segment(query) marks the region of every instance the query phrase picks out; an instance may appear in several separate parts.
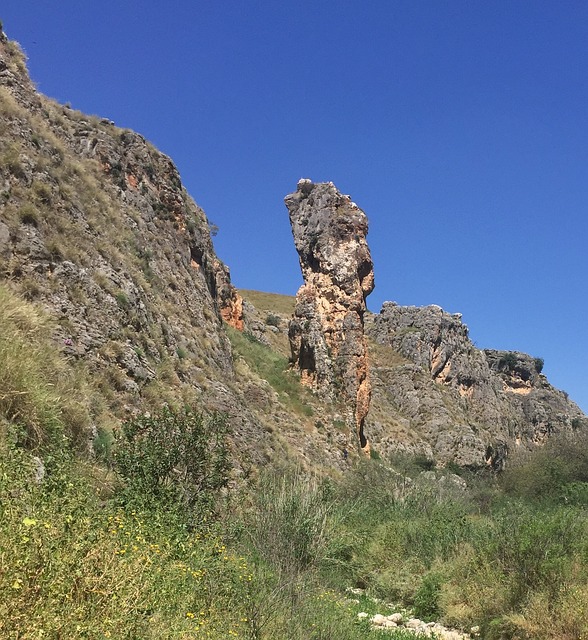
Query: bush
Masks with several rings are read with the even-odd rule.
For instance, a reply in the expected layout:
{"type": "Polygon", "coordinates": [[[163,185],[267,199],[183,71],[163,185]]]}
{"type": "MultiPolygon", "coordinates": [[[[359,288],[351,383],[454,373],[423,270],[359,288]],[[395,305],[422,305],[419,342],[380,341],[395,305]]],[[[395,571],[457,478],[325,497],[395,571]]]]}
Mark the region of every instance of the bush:
{"type": "Polygon", "coordinates": [[[269,313],[271,314],[268,314],[265,321],[266,325],[277,327],[279,327],[281,322],[281,320],[279,316],[269,313]]]}
{"type": "Polygon", "coordinates": [[[517,356],[512,352],[505,352],[500,358],[498,364],[500,370],[505,371],[510,371],[516,366],[517,362],[517,356]]]}
{"type": "Polygon", "coordinates": [[[415,595],[414,602],[414,615],[426,621],[432,621],[439,617],[440,613],[439,599],[441,592],[442,579],[438,574],[430,573],[425,575],[415,595]]]}
{"type": "Polygon", "coordinates": [[[215,640],[245,636],[244,585],[249,584],[250,572],[246,559],[234,555],[214,532],[189,531],[181,519],[168,512],[122,507],[100,497],[84,472],[85,464],[63,463],[40,483],[34,483],[35,459],[2,433],[0,428],[0,549],[0,638],[160,639],[168,640],[203,636],[215,640]]]}
{"type": "Polygon", "coordinates": [[[188,408],[178,411],[165,406],[159,414],[140,416],[124,423],[120,430],[115,431],[114,468],[124,481],[126,498],[132,501],[173,505],[177,503],[193,508],[212,509],[219,491],[227,485],[230,463],[226,438],[228,431],[227,422],[224,416],[217,414],[207,417],[188,408]]]}
{"type": "Polygon", "coordinates": [[[588,483],[588,434],[583,433],[554,435],[543,447],[537,448],[533,451],[524,453],[512,459],[510,467],[506,469],[501,478],[501,483],[505,491],[510,494],[531,499],[545,501],[561,501],[568,493],[568,485],[576,483],[588,483]]]}

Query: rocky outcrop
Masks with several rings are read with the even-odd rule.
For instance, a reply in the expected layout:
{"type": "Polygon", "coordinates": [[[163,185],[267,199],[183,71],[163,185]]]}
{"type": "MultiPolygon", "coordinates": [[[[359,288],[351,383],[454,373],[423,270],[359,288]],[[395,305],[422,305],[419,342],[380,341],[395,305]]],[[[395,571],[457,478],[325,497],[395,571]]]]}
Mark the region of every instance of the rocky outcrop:
{"type": "MultiPolygon", "coordinates": [[[[405,307],[387,301],[378,315],[370,317],[366,325],[366,333],[376,344],[388,346],[400,358],[392,367],[390,360],[373,358],[375,395],[374,405],[394,408],[409,434],[413,447],[441,464],[450,462],[473,467],[487,465],[502,469],[509,449],[541,443],[551,434],[570,430],[584,423],[585,417],[579,408],[564,393],[552,387],[541,373],[543,361],[521,353],[477,349],[469,339],[467,326],[461,321],[461,314],[449,314],[436,305],[421,307],[405,307]]],[[[375,429],[385,435],[386,428],[375,429]]],[[[394,444],[388,441],[387,446],[393,448],[394,444]]]]}
{"type": "Polygon", "coordinates": [[[289,332],[293,366],[299,371],[303,382],[324,396],[343,402],[346,406],[348,424],[356,433],[360,446],[365,449],[368,445],[363,428],[370,404],[371,390],[363,319],[366,308],[365,300],[374,287],[373,265],[366,240],[368,224],[366,215],[349,197],[340,193],[332,183],[314,183],[309,180],[300,180],[296,192],[285,197],[295,244],[300,261],[304,283],[297,293],[294,316],[290,323],[289,332]]]}
{"type": "Polygon", "coordinates": [[[0,34],[0,278],[10,281],[13,289],[44,307],[55,320],[55,338],[68,356],[90,370],[94,383],[105,393],[104,414],[96,419],[97,424],[169,402],[196,403],[203,408],[223,410],[234,416],[235,431],[242,430],[244,443],[256,441],[255,426],[235,385],[233,354],[222,321],[242,330],[242,299],[231,283],[229,270],[215,254],[207,217],[186,192],[174,163],[136,132],[116,127],[110,120],[86,115],[38,94],[28,76],[23,55],[17,44],[0,34]]]}
{"type": "Polygon", "coordinates": [[[158,408],[166,401],[228,412],[240,458],[258,462],[291,456],[305,464],[347,468],[350,435],[366,448],[365,424],[377,454],[405,450],[445,464],[501,466],[509,448],[543,442],[552,432],[588,427],[584,414],[541,375],[540,361],[524,354],[475,349],[459,316],[448,314],[438,307],[402,307],[388,302],[377,317],[366,312],[365,299],[373,287],[373,268],[366,241],[367,219],[362,211],[332,185],[303,180],[286,200],[304,278],[286,336],[293,301],[278,300],[275,310],[261,297],[263,313],[244,303],[232,285],[228,268],[216,257],[206,216],[187,193],[173,162],[137,133],[119,128],[108,119],[85,115],[38,94],[29,78],[21,50],[0,32],[0,280],[52,316],[55,339],[74,368],[88,372],[97,398],[93,405],[95,427],[108,429],[132,413],[158,408]],[[303,382],[315,392],[301,387],[287,369],[288,353],[303,382]],[[243,336],[228,329],[226,324],[243,331],[243,336]]]}

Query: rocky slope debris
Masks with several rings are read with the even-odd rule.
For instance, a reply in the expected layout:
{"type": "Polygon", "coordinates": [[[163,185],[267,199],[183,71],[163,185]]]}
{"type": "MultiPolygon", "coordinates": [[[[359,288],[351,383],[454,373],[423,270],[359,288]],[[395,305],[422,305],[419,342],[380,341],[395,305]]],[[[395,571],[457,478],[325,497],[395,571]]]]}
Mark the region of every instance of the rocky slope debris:
{"type": "MultiPolygon", "coordinates": [[[[418,638],[432,638],[438,640],[468,640],[479,635],[477,627],[473,627],[470,634],[451,629],[444,626],[437,622],[425,622],[417,618],[411,618],[405,619],[401,613],[394,613],[390,615],[377,614],[369,618],[373,629],[377,631],[387,631],[392,632],[399,629],[413,635],[418,638]]],[[[357,615],[360,620],[365,617],[361,613],[357,615]]]]}
{"type": "Polygon", "coordinates": [[[302,381],[325,397],[332,397],[345,403],[347,410],[347,422],[354,430],[361,448],[368,448],[364,425],[370,404],[371,390],[363,317],[366,310],[366,298],[374,287],[373,265],[366,239],[368,229],[367,216],[349,197],[340,193],[332,183],[317,183],[304,179],[299,181],[296,192],[285,197],[304,282],[297,294],[294,316],[289,325],[289,334],[293,365],[300,373],[302,381]]]}

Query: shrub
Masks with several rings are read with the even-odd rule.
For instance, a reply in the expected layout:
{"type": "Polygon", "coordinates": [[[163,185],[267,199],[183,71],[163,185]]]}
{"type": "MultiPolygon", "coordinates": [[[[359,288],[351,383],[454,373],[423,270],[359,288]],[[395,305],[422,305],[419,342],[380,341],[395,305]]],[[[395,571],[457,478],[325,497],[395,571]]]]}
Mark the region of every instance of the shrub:
{"type": "Polygon", "coordinates": [[[116,301],[118,306],[123,310],[128,310],[130,307],[130,302],[127,295],[122,291],[120,291],[116,293],[115,298],[116,301]]]}
{"type": "Polygon", "coordinates": [[[517,362],[517,356],[512,352],[506,352],[500,357],[498,365],[500,370],[504,370],[508,371],[514,368],[517,362]]]}
{"type": "Polygon", "coordinates": [[[19,216],[22,223],[28,225],[36,227],[38,226],[40,221],[40,217],[38,209],[34,206],[30,204],[26,204],[21,207],[19,212],[19,216]]]}
{"type": "Polygon", "coordinates": [[[414,597],[414,615],[426,621],[435,620],[441,614],[439,603],[442,582],[441,575],[434,573],[430,573],[425,575],[414,597]]]}
{"type": "Polygon", "coordinates": [[[506,469],[501,479],[501,483],[507,493],[514,495],[537,500],[560,501],[566,494],[568,485],[572,483],[588,483],[588,434],[577,433],[572,435],[566,434],[555,435],[542,447],[513,458],[510,467],[506,469]]]}
{"type": "Polygon", "coordinates": [[[534,358],[534,364],[536,372],[539,374],[542,372],[544,365],[544,359],[539,357],[535,357],[537,358],[534,358]]]}
{"type": "Polygon", "coordinates": [[[115,433],[114,466],[125,485],[125,499],[132,501],[172,505],[176,502],[191,508],[199,507],[210,511],[220,490],[227,485],[230,466],[229,454],[226,439],[228,431],[227,422],[224,416],[217,414],[207,417],[188,408],[178,411],[166,406],[156,415],[142,415],[126,422],[115,433]]]}
{"type": "Polygon", "coordinates": [[[281,322],[281,320],[279,316],[269,313],[271,314],[268,314],[265,321],[266,325],[270,326],[279,327],[281,322]]]}

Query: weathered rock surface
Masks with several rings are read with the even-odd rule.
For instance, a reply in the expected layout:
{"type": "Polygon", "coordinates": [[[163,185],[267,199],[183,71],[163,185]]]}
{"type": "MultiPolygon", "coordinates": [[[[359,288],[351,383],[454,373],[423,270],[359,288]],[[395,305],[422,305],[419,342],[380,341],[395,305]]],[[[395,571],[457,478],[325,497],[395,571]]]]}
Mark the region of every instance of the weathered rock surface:
{"type": "Polygon", "coordinates": [[[376,345],[388,346],[391,351],[380,358],[373,356],[374,408],[391,406],[396,414],[396,422],[404,426],[404,434],[396,443],[388,437],[386,426],[374,425],[381,449],[401,449],[409,444],[408,450],[419,452],[441,463],[453,462],[465,466],[481,466],[485,464],[498,468],[503,466],[508,449],[542,443],[551,434],[570,430],[584,423],[585,416],[566,394],[552,387],[541,373],[542,360],[521,353],[477,349],[469,339],[467,326],[462,323],[460,314],[449,314],[436,305],[421,307],[404,307],[388,301],[378,315],[366,317],[366,333],[376,345]]]}
{"type": "Polygon", "coordinates": [[[247,409],[235,381],[232,351],[222,321],[242,330],[242,299],[231,283],[228,268],[216,257],[206,216],[185,191],[174,163],[137,133],[116,127],[110,120],[87,116],[38,94],[28,76],[23,55],[17,44],[0,35],[0,277],[22,295],[41,304],[56,321],[56,337],[66,355],[87,365],[97,386],[103,389],[107,407],[119,420],[126,413],[159,406],[165,401],[197,403],[202,408],[223,409],[234,417],[235,434],[246,442],[258,441],[263,433],[247,409]]]}
{"type": "Polygon", "coordinates": [[[296,192],[285,197],[295,243],[299,256],[304,283],[297,293],[294,316],[290,323],[289,332],[293,366],[299,370],[303,382],[324,396],[342,401],[347,407],[347,422],[353,427],[361,447],[366,448],[368,444],[363,430],[370,403],[371,391],[363,317],[366,310],[365,300],[374,287],[373,265],[366,239],[368,228],[367,218],[362,210],[347,196],[340,193],[332,183],[314,183],[309,180],[300,180],[296,192]]]}
{"type": "Polygon", "coordinates": [[[297,191],[286,199],[305,282],[298,295],[293,319],[287,329],[294,304],[291,298],[258,294],[256,306],[245,304],[231,283],[228,268],[216,257],[206,216],[186,192],[174,163],[137,133],[116,127],[110,120],[85,115],[38,94],[27,74],[23,53],[0,32],[0,281],[44,308],[55,321],[55,338],[74,367],[88,371],[100,397],[93,410],[94,428],[111,426],[133,413],[160,407],[163,401],[228,412],[244,473],[248,457],[250,474],[260,462],[291,458],[304,465],[346,469],[350,431],[365,446],[364,424],[378,453],[404,451],[422,454],[438,462],[477,466],[488,463],[500,467],[508,448],[542,441],[553,432],[588,426],[584,414],[541,375],[538,361],[525,354],[478,350],[471,344],[461,320],[433,306],[420,309],[387,303],[377,317],[365,311],[365,299],[373,287],[372,263],[366,242],[367,220],[363,212],[332,185],[300,181],[297,191]],[[311,394],[287,371],[289,354],[304,382],[318,393],[311,394]]]}

